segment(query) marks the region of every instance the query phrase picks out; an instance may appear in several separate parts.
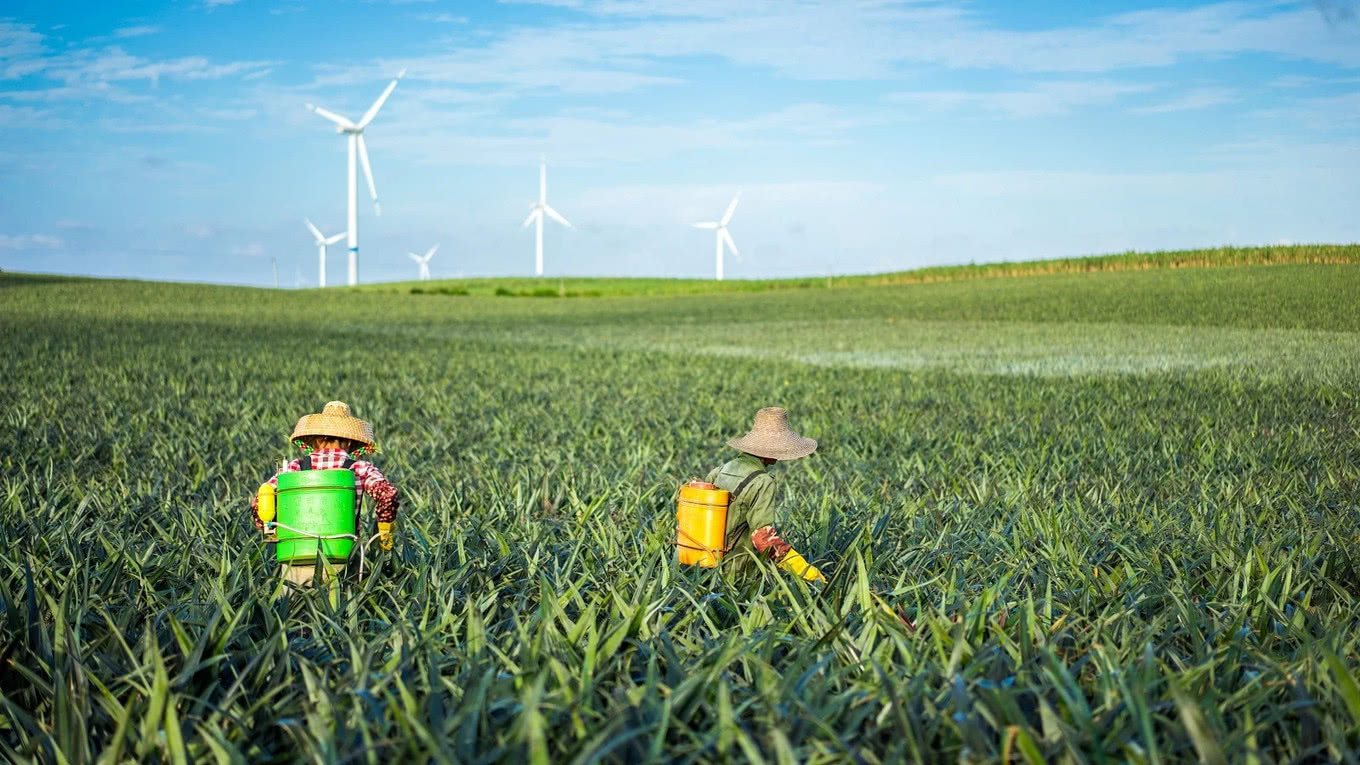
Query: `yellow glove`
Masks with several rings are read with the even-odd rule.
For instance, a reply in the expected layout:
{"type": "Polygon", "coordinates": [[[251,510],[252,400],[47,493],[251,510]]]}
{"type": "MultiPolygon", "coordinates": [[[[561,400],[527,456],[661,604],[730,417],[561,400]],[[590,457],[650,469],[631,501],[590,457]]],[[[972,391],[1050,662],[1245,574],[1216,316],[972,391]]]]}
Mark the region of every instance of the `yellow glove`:
{"type": "Polygon", "coordinates": [[[799,576],[808,581],[826,582],[825,578],[819,570],[810,564],[798,553],[791,549],[778,563],[779,568],[795,575],[799,576]]]}
{"type": "Polygon", "coordinates": [[[377,526],[380,535],[379,540],[380,548],[385,551],[389,551],[393,549],[393,536],[394,522],[378,522],[377,526]]]}

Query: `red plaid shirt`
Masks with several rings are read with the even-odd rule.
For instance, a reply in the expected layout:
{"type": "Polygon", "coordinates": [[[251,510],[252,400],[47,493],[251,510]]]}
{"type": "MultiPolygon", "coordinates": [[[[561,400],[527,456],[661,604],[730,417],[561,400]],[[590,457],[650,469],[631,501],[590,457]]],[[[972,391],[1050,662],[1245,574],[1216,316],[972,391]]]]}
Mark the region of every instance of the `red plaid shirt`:
{"type": "MultiPolygon", "coordinates": [[[[394,521],[399,505],[398,491],[373,464],[366,461],[356,460],[350,468],[355,478],[356,503],[366,492],[374,501],[376,521],[389,523],[394,521]]],[[[314,470],[342,469],[349,456],[344,450],[334,449],[317,450],[310,454],[312,466],[314,470]]],[[[250,499],[251,515],[256,527],[262,530],[264,525],[257,515],[257,497],[253,493],[250,499]]],[[[292,460],[281,472],[295,472],[301,470],[301,458],[292,460]]],[[[277,488],[278,473],[266,482],[277,488]]]]}

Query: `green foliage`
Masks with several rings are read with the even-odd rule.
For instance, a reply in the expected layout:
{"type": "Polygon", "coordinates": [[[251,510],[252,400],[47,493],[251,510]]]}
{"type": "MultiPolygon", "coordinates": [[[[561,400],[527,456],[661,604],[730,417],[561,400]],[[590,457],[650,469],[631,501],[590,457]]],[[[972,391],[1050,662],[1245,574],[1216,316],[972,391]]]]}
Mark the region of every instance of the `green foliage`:
{"type": "Polygon", "coordinates": [[[1354,381],[1360,379],[1355,265],[1116,272],[892,287],[724,295],[516,301],[474,295],[458,300],[344,290],[300,292],[2,276],[0,414],[9,444],[0,463],[0,758],[17,761],[573,761],[640,759],[826,761],[1260,761],[1356,759],[1360,745],[1360,564],[1355,551],[1360,455],[1354,381]],[[337,397],[375,424],[385,452],[374,459],[405,493],[396,551],[367,558],[380,573],[346,588],[337,607],[310,595],[271,601],[275,568],[248,519],[246,497],[284,456],[294,420],[337,397]],[[768,569],[743,582],[674,566],[668,539],[674,485],[716,465],[759,405],[788,405],[795,427],[822,443],[817,456],[775,468],[784,493],[780,531],[832,579],[819,590],[768,569]]]}
{"type": "Polygon", "coordinates": [[[429,288],[415,287],[410,288],[410,294],[421,295],[421,294],[438,295],[463,296],[471,294],[469,290],[465,288],[443,286],[445,287],[431,287],[429,288]]]}

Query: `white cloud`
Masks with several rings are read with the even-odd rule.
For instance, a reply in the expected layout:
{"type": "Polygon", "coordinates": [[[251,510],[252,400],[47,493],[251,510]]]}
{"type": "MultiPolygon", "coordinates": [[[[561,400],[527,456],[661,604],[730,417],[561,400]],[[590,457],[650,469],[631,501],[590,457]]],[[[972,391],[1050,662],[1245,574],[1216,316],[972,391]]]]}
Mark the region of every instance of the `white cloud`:
{"type": "Polygon", "coordinates": [[[187,81],[219,79],[237,74],[247,73],[271,65],[265,61],[240,61],[217,64],[202,56],[191,56],[157,61],[129,54],[121,48],[115,46],[100,50],[80,50],[68,56],[55,58],[47,70],[48,76],[70,83],[101,82],[114,82],[134,80],[148,80],[154,85],[162,78],[187,81]]]}
{"type": "Polygon", "coordinates": [[[593,166],[617,162],[637,162],[681,155],[689,152],[782,146],[799,149],[843,143],[856,128],[898,120],[900,116],[852,113],[839,107],[815,103],[797,104],[742,119],[701,118],[686,122],[639,117],[630,113],[590,112],[544,117],[500,119],[492,133],[481,133],[475,127],[445,116],[446,112],[407,102],[370,138],[370,147],[429,163],[490,166],[523,166],[525,159],[545,150],[559,161],[578,166],[593,166]]]}
{"type": "Polygon", "coordinates": [[[1169,113],[1206,108],[1235,102],[1239,100],[1236,90],[1228,88],[1197,88],[1188,91],[1182,95],[1163,103],[1131,109],[1133,113],[1148,114],[1169,113]]]}
{"type": "Polygon", "coordinates": [[[887,100],[904,101],[918,103],[933,111],[944,111],[970,106],[1019,118],[1065,115],[1071,113],[1074,107],[1109,104],[1126,95],[1145,92],[1158,87],[1152,84],[1139,84],[1110,81],[1069,81],[1065,82],[1044,82],[1027,89],[1007,91],[920,91],[891,94],[887,100]]]}
{"type": "Polygon", "coordinates": [[[7,20],[0,20],[0,79],[17,79],[31,73],[41,66],[36,63],[44,52],[43,36],[34,30],[33,25],[7,20]]]}
{"type": "Polygon", "coordinates": [[[65,244],[62,238],[46,234],[26,234],[16,235],[0,234],[0,249],[11,250],[26,250],[43,248],[50,249],[59,249],[65,244]]]}
{"type": "Polygon", "coordinates": [[[151,25],[140,25],[120,28],[114,30],[113,35],[118,38],[130,38],[151,35],[159,33],[161,29],[159,26],[151,25]]]}
{"type": "Polygon", "coordinates": [[[241,1],[239,0],[203,0],[203,3],[206,8],[210,10],[220,7],[233,5],[241,1]]]}
{"type": "Polygon", "coordinates": [[[1295,132],[1306,130],[1326,132],[1352,130],[1360,126],[1360,90],[1333,95],[1305,98],[1283,105],[1254,111],[1251,116],[1277,124],[1287,125],[1295,132]]]}
{"type": "Polygon", "coordinates": [[[0,104],[0,128],[11,129],[48,129],[60,127],[66,124],[50,110],[24,106],[13,106],[6,104],[0,104]]]}
{"type": "MultiPolygon", "coordinates": [[[[1162,67],[1193,60],[1214,60],[1251,53],[1346,66],[1360,66],[1360,49],[1351,33],[1331,27],[1316,10],[1305,5],[1222,2],[1198,7],[1148,10],[1105,16],[1087,24],[1034,30],[1007,30],[993,25],[981,12],[929,2],[829,4],[777,2],[718,2],[583,0],[570,5],[591,23],[562,23],[552,27],[517,27],[482,45],[455,40],[445,53],[406,61],[430,78],[475,82],[524,83],[524,74],[547,75],[543,82],[552,83],[556,72],[570,85],[578,72],[646,73],[649,65],[661,59],[715,56],[742,65],[761,66],[795,79],[866,79],[896,76],[909,66],[932,65],[955,69],[1005,69],[1028,72],[1106,72],[1129,68],[1162,67]]],[[[617,86],[625,90],[638,85],[622,80],[617,86]]]]}
{"type": "Polygon", "coordinates": [[[230,254],[234,256],[247,257],[256,257],[263,256],[266,251],[264,246],[260,242],[254,241],[244,245],[233,246],[230,250],[230,254]]]}
{"type": "Polygon", "coordinates": [[[587,190],[570,199],[570,208],[583,220],[603,221],[616,224],[680,226],[721,216],[735,193],[740,192],[743,199],[733,220],[734,228],[750,219],[754,209],[777,215],[780,210],[818,215],[824,218],[830,212],[858,205],[883,193],[883,187],[873,183],[845,181],[803,181],[801,182],[731,185],[674,184],[627,184],[587,190]]]}
{"type": "Polygon", "coordinates": [[[258,110],[253,108],[224,109],[216,108],[212,108],[203,110],[202,115],[212,120],[229,121],[241,121],[253,119],[259,114],[258,110]]]}
{"type": "Polygon", "coordinates": [[[445,12],[430,14],[422,14],[417,17],[421,20],[433,23],[448,24],[466,24],[470,20],[465,16],[458,16],[445,12]]]}

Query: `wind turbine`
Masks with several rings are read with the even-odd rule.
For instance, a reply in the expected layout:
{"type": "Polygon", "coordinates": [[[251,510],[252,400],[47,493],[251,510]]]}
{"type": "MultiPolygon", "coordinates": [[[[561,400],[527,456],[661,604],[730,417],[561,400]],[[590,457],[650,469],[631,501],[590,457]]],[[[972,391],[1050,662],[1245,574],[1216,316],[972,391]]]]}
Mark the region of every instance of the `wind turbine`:
{"type": "Polygon", "coordinates": [[[536,275],[541,276],[543,272],[543,227],[545,214],[567,228],[572,228],[572,224],[546,203],[546,159],[541,156],[540,173],[540,193],[538,202],[532,206],[530,214],[523,223],[523,227],[527,227],[531,223],[536,222],[536,275]]]}
{"type": "Polygon", "coordinates": [[[430,280],[430,274],[428,264],[440,245],[436,244],[428,250],[424,256],[420,256],[413,252],[408,253],[409,257],[419,265],[419,280],[430,280]]]}
{"type": "Polygon", "coordinates": [[[740,193],[738,192],[730,203],[720,222],[703,222],[691,224],[695,227],[715,231],[716,245],[716,280],[721,281],[723,277],[724,253],[724,245],[731,250],[732,256],[741,259],[738,250],[727,228],[730,221],[738,204],[740,193]]]}
{"type": "Polygon", "coordinates": [[[352,286],[358,282],[357,204],[356,153],[363,167],[376,215],[381,213],[363,133],[364,129],[371,123],[406,71],[402,69],[363,115],[357,123],[328,110],[308,103],[308,109],[334,123],[339,133],[347,136],[348,159],[347,216],[348,232],[348,283],[352,286]]]}
{"type": "Polygon", "coordinates": [[[327,237],[308,219],[304,218],[305,223],[313,235],[319,251],[319,287],[324,288],[326,284],[326,254],[327,246],[336,242],[345,236],[344,232],[327,237]]]}

